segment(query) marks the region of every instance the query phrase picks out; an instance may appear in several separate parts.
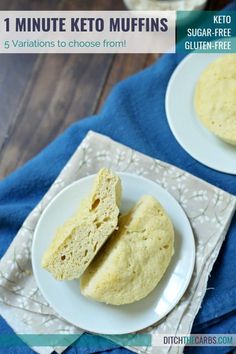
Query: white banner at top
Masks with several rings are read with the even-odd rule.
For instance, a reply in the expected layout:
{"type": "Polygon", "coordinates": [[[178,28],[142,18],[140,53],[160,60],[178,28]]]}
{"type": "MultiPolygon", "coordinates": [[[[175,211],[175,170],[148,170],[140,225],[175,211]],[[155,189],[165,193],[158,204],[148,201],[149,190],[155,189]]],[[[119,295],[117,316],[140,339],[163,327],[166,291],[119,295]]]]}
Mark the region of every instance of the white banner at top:
{"type": "Polygon", "coordinates": [[[0,11],[0,53],[167,53],[171,53],[175,51],[175,33],[176,13],[173,11],[0,11]]]}

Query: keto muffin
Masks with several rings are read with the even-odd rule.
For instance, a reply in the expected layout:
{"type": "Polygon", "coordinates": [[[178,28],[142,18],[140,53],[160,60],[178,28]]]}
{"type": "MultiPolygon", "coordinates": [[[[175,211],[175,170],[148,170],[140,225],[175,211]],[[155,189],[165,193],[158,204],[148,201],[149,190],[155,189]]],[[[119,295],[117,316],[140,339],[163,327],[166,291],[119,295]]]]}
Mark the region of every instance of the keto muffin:
{"type": "Polygon", "coordinates": [[[119,222],[119,229],[115,231],[85,271],[82,276],[80,281],[81,293],[86,296],[98,301],[114,305],[119,305],[128,304],[139,300],[147,296],[156,286],[163,276],[169,264],[174,252],[174,231],[172,223],[165,211],[158,201],[151,196],[143,196],[134,207],[127,214],[120,217],[119,222]]]}
{"type": "Polygon", "coordinates": [[[209,129],[215,135],[229,144],[236,145],[236,54],[231,54],[227,55],[223,55],[209,65],[202,73],[196,86],[194,101],[195,109],[198,117],[205,127],[209,129]]]}
{"type": "Polygon", "coordinates": [[[43,256],[42,267],[51,272],[54,277],[59,280],[69,280],[79,278],[89,264],[107,239],[117,227],[119,211],[119,207],[121,199],[121,183],[119,177],[114,174],[110,169],[102,168],[95,178],[93,188],[90,195],[81,204],[77,213],[58,229],[52,242],[48,249],[43,256]]]}

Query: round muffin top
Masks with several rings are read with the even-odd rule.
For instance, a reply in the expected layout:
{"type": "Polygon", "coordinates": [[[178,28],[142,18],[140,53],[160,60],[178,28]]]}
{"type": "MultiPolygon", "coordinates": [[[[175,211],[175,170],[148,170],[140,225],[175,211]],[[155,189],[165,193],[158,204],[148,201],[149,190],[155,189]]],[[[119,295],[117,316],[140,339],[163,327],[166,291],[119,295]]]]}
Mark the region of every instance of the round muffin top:
{"type": "Polygon", "coordinates": [[[236,54],[231,54],[227,55],[223,55],[213,62],[204,70],[199,79],[196,86],[194,99],[195,109],[198,117],[207,128],[218,137],[231,144],[236,145],[236,54]]]}
{"type": "Polygon", "coordinates": [[[165,211],[157,200],[150,196],[143,196],[134,207],[127,214],[120,217],[119,228],[111,237],[97,255],[82,276],[80,281],[81,291],[83,295],[108,304],[119,305],[131,303],[139,300],[145,297],[152,291],[163,276],[169,264],[174,252],[174,232],[172,223],[165,211]]]}

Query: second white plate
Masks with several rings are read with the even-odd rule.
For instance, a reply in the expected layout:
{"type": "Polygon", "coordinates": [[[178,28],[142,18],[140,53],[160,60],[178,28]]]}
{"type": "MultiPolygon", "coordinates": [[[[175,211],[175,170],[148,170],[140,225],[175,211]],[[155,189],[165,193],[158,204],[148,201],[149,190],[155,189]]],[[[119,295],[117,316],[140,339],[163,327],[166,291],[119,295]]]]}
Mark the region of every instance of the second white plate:
{"type": "Polygon", "coordinates": [[[213,61],[222,54],[190,54],[180,63],[172,75],[167,88],[166,97],[166,112],[169,125],[176,139],[183,148],[194,158],[201,163],[215,170],[231,174],[236,174],[236,166],[235,162],[236,156],[236,147],[230,145],[222,141],[216,137],[201,124],[196,115],[193,103],[195,86],[203,70],[213,61]]]}
{"type": "Polygon", "coordinates": [[[158,285],[151,294],[142,300],[129,305],[119,306],[111,306],[88,299],[80,294],[79,280],[69,281],[57,281],[45,270],[40,266],[43,254],[51,242],[56,229],[69,217],[75,212],[81,199],[89,193],[95,176],[90,176],[79,180],[66,188],[55,197],[45,210],[38,223],[35,231],[32,248],[32,262],[35,279],[44,297],[59,315],[69,322],[85,330],[102,334],[122,334],[137,331],[149,326],[163,318],[178,302],[184,293],[190,281],[195,261],[195,247],[193,234],[188,220],[183,210],[174,198],[166,191],[154,182],[138,176],[125,173],[118,173],[122,181],[123,196],[122,201],[122,212],[126,211],[137,202],[140,197],[145,194],[152,195],[159,200],[171,218],[175,229],[175,252],[167,271],[158,285]]]}

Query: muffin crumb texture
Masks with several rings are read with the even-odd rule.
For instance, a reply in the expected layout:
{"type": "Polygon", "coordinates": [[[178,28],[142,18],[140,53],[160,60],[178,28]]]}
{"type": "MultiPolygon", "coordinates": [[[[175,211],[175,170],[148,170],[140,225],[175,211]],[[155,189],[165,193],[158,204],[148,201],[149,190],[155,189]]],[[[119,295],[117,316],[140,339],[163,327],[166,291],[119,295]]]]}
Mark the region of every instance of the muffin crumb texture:
{"type": "Polygon", "coordinates": [[[69,280],[79,278],[107,239],[116,228],[118,223],[119,207],[121,199],[121,183],[119,177],[114,174],[110,169],[102,168],[95,178],[94,184],[90,196],[83,201],[74,216],[69,219],[65,224],[58,229],[52,242],[45,254],[42,261],[42,266],[50,272],[57,280],[69,280]]]}

